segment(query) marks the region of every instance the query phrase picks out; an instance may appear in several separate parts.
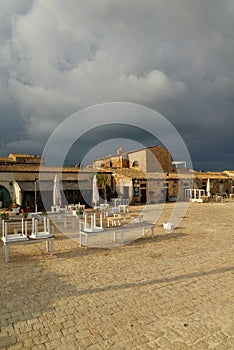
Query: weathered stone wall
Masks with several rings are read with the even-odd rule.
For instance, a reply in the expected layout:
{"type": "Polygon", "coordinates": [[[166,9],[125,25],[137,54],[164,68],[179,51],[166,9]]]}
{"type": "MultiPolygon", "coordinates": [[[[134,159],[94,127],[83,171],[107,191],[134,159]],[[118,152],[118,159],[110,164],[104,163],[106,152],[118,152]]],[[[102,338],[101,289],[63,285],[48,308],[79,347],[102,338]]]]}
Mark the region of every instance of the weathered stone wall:
{"type": "Polygon", "coordinates": [[[15,162],[19,164],[44,164],[44,159],[40,156],[34,155],[20,154],[10,153],[8,157],[8,158],[13,160],[15,162]]]}
{"type": "MultiPolygon", "coordinates": [[[[221,179],[215,178],[210,178],[210,194],[213,195],[220,193],[227,193],[227,194],[231,193],[232,189],[231,188],[231,182],[229,178],[219,178],[221,179]]],[[[206,190],[206,187],[207,179],[203,178],[196,177],[195,180],[195,188],[202,189],[206,190]]]]}
{"type": "Polygon", "coordinates": [[[125,157],[121,155],[116,155],[118,156],[112,156],[109,158],[100,159],[93,162],[94,167],[99,168],[105,167],[108,168],[110,167],[115,168],[128,168],[129,166],[129,162],[128,157],[125,157]]]}
{"type": "Polygon", "coordinates": [[[147,203],[151,204],[163,202],[164,200],[164,180],[162,179],[156,179],[152,180],[152,179],[147,182],[147,203]]]}
{"type": "Polygon", "coordinates": [[[142,149],[144,150],[135,151],[137,152],[132,152],[128,154],[129,160],[129,167],[131,168],[138,165],[143,171],[145,171],[147,170],[146,153],[146,149],[142,149]]]}
{"type": "Polygon", "coordinates": [[[171,154],[166,148],[159,146],[155,146],[149,148],[130,153],[128,154],[129,158],[129,166],[131,167],[136,166],[137,163],[143,171],[147,171],[152,172],[152,171],[159,172],[171,172],[172,170],[172,158],[171,154]]]}
{"type": "Polygon", "coordinates": [[[165,148],[160,146],[156,146],[150,148],[146,150],[146,161],[147,171],[169,172],[173,171],[172,170],[172,158],[171,153],[165,148]]]}

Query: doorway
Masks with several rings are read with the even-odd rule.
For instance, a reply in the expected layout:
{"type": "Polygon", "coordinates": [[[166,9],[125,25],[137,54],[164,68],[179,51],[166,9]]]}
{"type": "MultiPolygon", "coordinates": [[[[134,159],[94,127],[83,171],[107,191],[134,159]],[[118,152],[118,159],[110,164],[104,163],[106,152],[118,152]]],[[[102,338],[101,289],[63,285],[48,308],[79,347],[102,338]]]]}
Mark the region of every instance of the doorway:
{"type": "Polygon", "coordinates": [[[9,192],[4,186],[0,185],[0,203],[2,208],[8,208],[12,202],[11,197],[9,192]]]}
{"type": "Polygon", "coordinates": [[[146,189],[141,189],[140,194],[140,202],[141,204],[145,204],[146,202],[146,189]]]}

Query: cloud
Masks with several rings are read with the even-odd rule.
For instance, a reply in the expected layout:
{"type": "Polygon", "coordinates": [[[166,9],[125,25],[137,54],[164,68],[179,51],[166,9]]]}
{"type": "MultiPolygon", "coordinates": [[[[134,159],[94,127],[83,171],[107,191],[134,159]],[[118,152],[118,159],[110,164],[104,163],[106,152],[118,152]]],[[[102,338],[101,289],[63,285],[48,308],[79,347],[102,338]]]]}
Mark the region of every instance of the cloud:
{"type": "Polygon", "coordinates": [[[175,98],[182,94],[186,91],[186,85],[181,82],[174,82],[170,80],[166,74],[158,70],[153,70],[144,76],[139,76],[132,74],[127,77],[120,77],[120,88],[122,87],[124,89],[120,89],[125,93],[130,92],[131,96],[130,97],[131,100],[134,100],[139,102],[142,101],[142,104],[150,103],[159,101],[165,99],[175,98]]]}
{"type": "MultiPolygon", "coordinates": [[[[215,138],[216,131],[225,136],[225,140],[230,140],[233,113],[234,71],[233,54],[234,48],[233,29],[234,6],[231,1],[197,1],[179,0],[172,2],[167,0],[127,1],[102,0],[97,2],[90,1],[30,0],[0,2],[0,31],[0,108],[1,118],[7,121],[7,131],[1,144],[1,152],[6,152],[12,147],[19,147],[23,151],[26,144],[17,141],[28,139],[28,145],[35,144],[39,151],[55,127],[67,117],[81,108],[104,102],[121,101],[138,103],[158,110],[174,124],[185,139],[194,158],[199,159],[197,142],[202,143],[207,134],[212,130],[213,137],[209,135],[210,141],[217,153],[217,162],[222,156],[222,147],[218,147],[215,138]]],[[[230,155],[226,162],[229,168],[232,163],[231,143],[229,153],[226,145],[223,150],[230,155]]]]}

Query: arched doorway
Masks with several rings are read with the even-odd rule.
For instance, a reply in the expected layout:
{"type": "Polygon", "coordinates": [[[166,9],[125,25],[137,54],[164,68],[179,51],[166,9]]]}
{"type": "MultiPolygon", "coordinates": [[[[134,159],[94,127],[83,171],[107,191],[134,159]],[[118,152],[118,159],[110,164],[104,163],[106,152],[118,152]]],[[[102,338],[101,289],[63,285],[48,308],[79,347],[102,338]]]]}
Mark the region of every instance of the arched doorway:
{"type": "Polygon", "coordinates": [[[4,186],[0,185],[0,203],[2,208],[8,208],[10,206],[11,202],[12,202],[11,197],[9,192],[4,186]]]}

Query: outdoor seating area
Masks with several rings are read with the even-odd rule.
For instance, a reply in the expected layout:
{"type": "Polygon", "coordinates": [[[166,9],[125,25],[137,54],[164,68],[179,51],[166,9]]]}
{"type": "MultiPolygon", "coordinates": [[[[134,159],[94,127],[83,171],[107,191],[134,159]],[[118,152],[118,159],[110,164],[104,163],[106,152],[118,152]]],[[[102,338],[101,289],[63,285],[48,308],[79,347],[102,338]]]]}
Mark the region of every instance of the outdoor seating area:
{"type": "Polygon", "coordinates": [[[1,220],[2,237],[4,258],[7,263],[9,256],[9,246],[15,244],[24,244],[46,242],[46,249],[53,254],[54,250],[54,233],[56,229],[63,233],[73,232],[78,235],[80,244],[82,246],[82,238],[85,237],[85,247],[88,248],[89,242],[89,237],[97,235],[102,233],[113,238],[113,242],[119,241],[122,245],[127,235],[127,229],[131,228],[135,230],[139,228],[140,232],[143,228],[143,236],[145,233],[145,229],[151,229],[151,234],[153,238],[153,225],[144,220],[143,215],[136,213],[136,208],[128,206],[130,204],[118,204],[118,200],[110,203],[104,203],[93,208],[87,208],[79,203],[62,207],[59,205],[53,206],[51,211],[46,213],[38,212],[28,213],[27,218],[22,212],[17,216],[13,213],[1,220]]]}
{"type": "MultiPolygon", "coordinates": [[[[151,232],[152,239],[154,236],[154,219],[149,215],[138,210],[137,206],[130,205],[128,199],[121,196],[112,199],[108,202],[99,196],[97,189],[97,179],[93,178],[93,189],[92,206],[79,203],[62,204],[60,182],[55,175],[54,181],[53,200],[53,204],[50,211],[42,212],[37,211],[28,213],[16,213],[12,211],[8,216],[2,219],[2,240],[4,247],[4,255],[6,262],[8,259],[8,249],[10,244],[46,242],[47,250],[53,254],[54,248],[54,232],[60,232],[76,240],[82,246],[88,249],[92,236],[93,247],[97,243],[101,246],[110,245],[117,246],[138,238],[145,235],[147,230],[151,232]]],[[[204,197],[207,192],[209,195],[209,202],[212,197],[207,186],[207,191],[198,189],[186,189],[187,196],[191,200],[204,202],[204,197]]],[[[163,222],[164,233],[171,233],[174,229],[174,224],[170,222],[163,222]]],[[[216,202],[219,198],[225,198],[222,196],[217,196],[216,202]]]]}
{"type": "MultiPolygon", "coordinates": [[[[2,240],[3,244],[5,261],[8,261],[8,249],[10,245],[42,242],[46,242],[47,251],[50,251],[53,255],[54,247],[54,233],[56,229],[67,235],[72,233],[77,237],[81,247],[83,244],[83,238],[85,238],[85,247],[88,248],[89,244],[89,238],[94,237],[98,237],[98,242],[102,244],[108,238],[110,242],[122,244],[128,239],[139,237],[139,233],[143,230],[142,235],[145,235],[146,230],[151,230],[151,236],[154,237],[154,225],[151,221],[150,216],[146,219],[142,213],[138,211],[136,206],[130,206],[129,199],[122,196],[112,199],[108,202],[99,196],[96,174],[93,178],[92,208],[80,203],[62,204],[60,182],[56,174],[54,179],[53,198],[53,204],[50,211],[44,212],[37,211],[36,201],[35,204],[35,211],[28,213],[20,212],[19,207],[13,207],[11,213],[6,213],[1,216],[2,220],[2,240]],[[131,230],[135,232],[133,236],[131,230]]],[[[223,202],[226,197],[226,193],[211,194],[210,189],[210,182],[208,179],[206,189],[207,190],[190,188],[184,190],[187,199],[192,202],[200,202],[200,203],[213,201],[218,202],[223,202]]],[[[162,224],[166,233],[171,233],[174,229],[174,223],[166,222],[162,224]]]]}
{"type": "Polygon", "coordinates": [[[85,241],[84,245],[87,250],[90,238],[96,238],[96,242],[101,246],[108,243],[109,245],[122,244],[133,235],[137,236],[145,236],[146,230],[151,230],[151,236],[154,237],[154,224],[144,220],[144,216],[136,211],[136,207],[130,207],[129,204],[120,204],[116,201],[100,206],[95,206],[95,209],[85,209],[84,211],[83,218],[79,218],[79,236],[80,246],[83,246],[83,237],[85,241]],[[142,230],[142,235],[140,233],[142,230]]]}
{"type": "Polygon", "coordinates": [[[201,189],[185,189],[185,198],[189,200],[190,202],[205,203],[212,201],[215,202],[222,202],[226,199],[230,198],[231,200],[233,197],[232,193],[228,195],[226,192],[211,194],[210,191],[201,189]]]}

